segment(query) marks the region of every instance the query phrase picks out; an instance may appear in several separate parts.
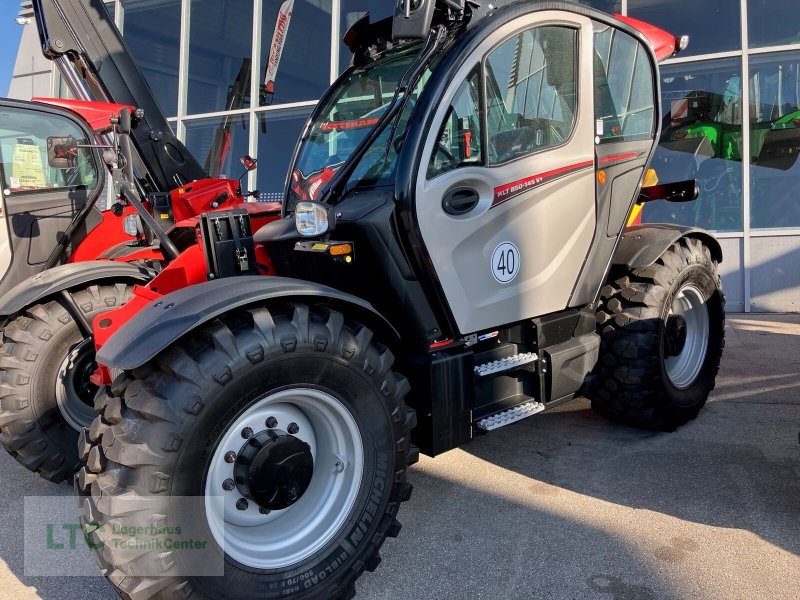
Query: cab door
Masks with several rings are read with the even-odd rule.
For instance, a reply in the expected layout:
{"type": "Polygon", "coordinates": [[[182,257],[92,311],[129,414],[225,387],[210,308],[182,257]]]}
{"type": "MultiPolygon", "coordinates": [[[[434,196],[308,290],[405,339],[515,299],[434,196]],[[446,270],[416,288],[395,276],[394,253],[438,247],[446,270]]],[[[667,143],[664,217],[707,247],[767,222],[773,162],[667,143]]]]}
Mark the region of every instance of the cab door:
{"type": "Polygon", "coordinates": [[[424,243],[459,330],[467,334],[567,308],[596,229],[594,130],[592,79],[592,23],[587,17],[559,11],[539,11],[516,19],[491,32],[455,76],[440,103],[434,120],[435,128],[425,144],[421,169],[417,176],[415,210],[424,243]]]}
{"type": "MultiPolygon", "coordinates": [[[[2,180],[2,209],[0,213],[0,294],[42,269],[76,214],[88,202],[94,202],[103,189],[105,172],[100,168],[97,152],[85,146],[95,143],[91,135],[69,112],[24,102],[5,101],[0,104],[0,176],[2,180]]],[[[73,249],[103,217],[96,209],[84,222],[84,231],[78,232],[72,244],[73,249]]]]}
{"type": "Polygon", "coordinates": [[[652,59],[652,52],[640,41],[620,29],[604,23],[594,22],[594,51],[593,55],[595,130],[595,151],[598,171],[596,180],[597,232],[569,306],[582,306],[594,300],[605,279],[606,270],[640,189],[646,167],[650,160],[658,128],[656,118],[659,100],[655,64],[652,59]]]}

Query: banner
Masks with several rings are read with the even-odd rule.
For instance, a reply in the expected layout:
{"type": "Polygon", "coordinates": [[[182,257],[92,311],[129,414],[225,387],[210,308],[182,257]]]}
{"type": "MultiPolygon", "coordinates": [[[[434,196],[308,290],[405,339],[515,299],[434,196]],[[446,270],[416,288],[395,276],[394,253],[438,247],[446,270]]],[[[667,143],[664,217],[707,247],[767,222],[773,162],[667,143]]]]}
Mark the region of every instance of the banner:
{"type": "Polygon", "coordinates": [[[265,69],[265,81],[264,86],[266,94],[273,94],[275,81],[289,26],[292,14],[294,0],[284,0],[278,12],[276,23],[271,44],[270,51],[265,69]]]}

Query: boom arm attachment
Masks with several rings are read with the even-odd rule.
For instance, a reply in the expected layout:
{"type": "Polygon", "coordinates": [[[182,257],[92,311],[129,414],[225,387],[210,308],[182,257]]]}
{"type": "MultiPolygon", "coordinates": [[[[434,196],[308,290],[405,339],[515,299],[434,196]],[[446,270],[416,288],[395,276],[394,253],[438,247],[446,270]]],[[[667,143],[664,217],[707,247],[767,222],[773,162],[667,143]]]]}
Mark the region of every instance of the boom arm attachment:
{"type": "Polygon", "coordinates": [[[132,133],[132,140],[145,173],[138,173],[147,183],[148,191],[167,191],[193,180],[207,177],[204,169],[176,137],[115,25],[102,0],[32,0],[43,52],[46,57],[56,62],[75,97],[135,106],[143,110],[143,120],[132,133]]]}

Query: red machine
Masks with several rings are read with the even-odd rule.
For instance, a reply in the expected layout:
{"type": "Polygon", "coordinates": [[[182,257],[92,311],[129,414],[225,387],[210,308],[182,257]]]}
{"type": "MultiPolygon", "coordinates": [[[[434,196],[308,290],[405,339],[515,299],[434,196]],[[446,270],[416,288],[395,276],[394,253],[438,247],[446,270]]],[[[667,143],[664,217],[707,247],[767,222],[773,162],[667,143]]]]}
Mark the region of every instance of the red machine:
{"type": "MultiPolygon", "coordinates": [[[[91,320],[127,302],[135,285],[146,283],[158,274],[158,285],[170,289],[199,282],[199,273],[183,272],[196,242],[195,230],[200,213],[242,207],[259,215],[260,222],[280,216],[280,204],[270,203],[248,205],[237,180],[207,177],[160,191],[157,179],[143,180],[134,174],[148,171],[131,142],[132,133],[141,123],[143,114],[130,105],[86,101],[38,99],[34,102],[1,101],[0,110],[6,112],[16,143],[2,148],[14,158],[3,160],[0,168],[7,193],[2,197],[5,230],[11,250],[0,285],[0,313],[3,317],[0,377],[5,381],[0,397],[6,416],[0,426],[0,441],[24,465],[53,481],[70,480],[78,465],[75,443],[80,429],[91,421],[93,399],[97,389],[90,378],[95,369],[91,320]],[[95,206],[111,184],[117,200],[103,212],[95,206]]],[[[255,168],[255,160],[247,156],[244,173],[255,168]]]]}

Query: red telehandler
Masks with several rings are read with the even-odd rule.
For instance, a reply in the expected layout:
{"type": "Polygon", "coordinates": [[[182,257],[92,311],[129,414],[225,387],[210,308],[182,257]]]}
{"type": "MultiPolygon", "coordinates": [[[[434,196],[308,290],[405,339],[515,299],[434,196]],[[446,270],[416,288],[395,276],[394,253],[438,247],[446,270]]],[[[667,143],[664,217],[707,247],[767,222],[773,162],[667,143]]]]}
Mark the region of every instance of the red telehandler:
{"type": "MultiPolygon", "coordinates": [[[[188,151],[175,137],[107,14],[88,21],[41,3],[33,3],[45,54],[55,61],[77,100],[39,99],[34,102],[0,100],[0,150],[3,193],[0,229],[0,272],[0,324],[3,333],[0,354],[0,442],[25,467],[54,482],[70,482],[79,465],[76,445],[79,430],[91,423],[96,387],[89,379],[96,368],[92,319],[127,302],[135,284],[145,284],[194,242],[196,217],[205,211],[235,207],[247,201],[239,180],[208,177],[188,151]],[[109,209],[101,211],[96,207],[110,186],[116,199],[109,209]],[[56,35],[62,54],[45,50],[56,35]],[[109,54],[101,58],[96,54],[98,40],[109,54]]],[[[260,202],[249,209],[267,219],[279,217],[280,205],[260,202]]],[[[255,168],[255,159],[243,158],[246,172],[255,168]]]]}

